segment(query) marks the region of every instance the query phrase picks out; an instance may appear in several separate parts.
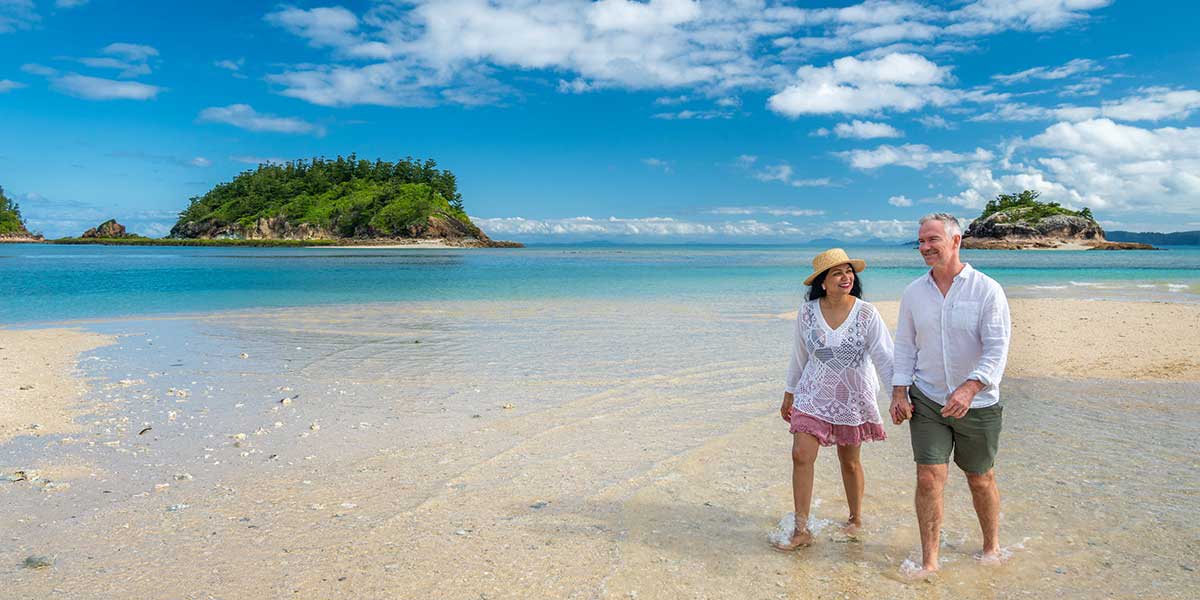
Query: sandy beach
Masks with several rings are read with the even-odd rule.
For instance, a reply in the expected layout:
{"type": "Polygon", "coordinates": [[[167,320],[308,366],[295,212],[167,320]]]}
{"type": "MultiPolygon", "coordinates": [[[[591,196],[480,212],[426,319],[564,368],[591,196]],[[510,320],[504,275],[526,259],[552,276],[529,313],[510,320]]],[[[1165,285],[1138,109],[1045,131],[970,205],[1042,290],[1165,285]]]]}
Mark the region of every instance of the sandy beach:
{"type": "Polygon", "coordinates": [[[77,356],[81,353],[112,343],[112,338],[71,329],[43,329],[39,330],[0,330],[0,411],[0,445],[19,435],[38,435],[61,434],[80,430],[74,418],[88,407],[80,403],[88,387],[76,375],[77,356]]]}
{"type": "MultiPolygon", "coordinates": [[[[72,367],[82,353],[102,368],[106,383],[93,382],[91,397],[117,407],[98,416],[63,405],[83,428],[39,451],[28,436],[1,445],[0,468],[49,471],[71,487],[48,489],[44,482],[0,482],[0,502],[11,542],[0,550],[0,568],[12,597],[658,598],[1193,597],[1196,587],[1197,438],[1200,306],[1179,304],[1014,299],[1015,342],[1006,381],[1006,434],[998,470],[1004,502],[1002,541],[1013,557],[998,568],[974,564],[979,536],[961,475],[948,484],[943,574],[930,583],[910,583],[900,576],[900,564],[918,553],[907,428],[888,425],[889,441],[865,449],[867,531],[853,540],[835,532],[845,509],[834,453],[822,452],[816,473],[818,545],[794,555],[772,552],[765,539],[789,508],[789,437],[776,412],[789,329],[778,314],[747,311],[743,306],[633,305],[619,302],[414,304],[402,310],[363,307],[340,310],[292,309],[108,324],[101,330],[122,332],[118,347],[100,347],[106,337],[63,330],[0,331],[6,385],[31,372],[36,389],[79,390],[72,367]],[[124,357],[153,352],[162,360],[134,373],[124,357]],[[34,555],[50,558],[49,568],[22,568],[22,561],[34,555]],[[164,332],[187,327],[179,339],[164,332]]],[[[17,427],[32,420],[33,402],[5,391],[3,410],[17,427]]],[[[895,302],[879,306],[894,323],[895,302]]]]}

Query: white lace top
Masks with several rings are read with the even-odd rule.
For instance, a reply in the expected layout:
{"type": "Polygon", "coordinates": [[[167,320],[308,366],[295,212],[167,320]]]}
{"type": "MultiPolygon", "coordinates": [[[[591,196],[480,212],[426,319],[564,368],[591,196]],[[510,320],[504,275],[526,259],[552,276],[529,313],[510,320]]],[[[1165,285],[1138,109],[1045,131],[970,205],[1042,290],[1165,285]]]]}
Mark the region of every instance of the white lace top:
{"type": "Polygon", "coordinates": [[[795,343],[788,369],[786,390],[794,395],[793,409],[834,424],[856,426],[867,422],[882,423],[876,400],[880,382],[890,382],[892,378],[893,341],[876,308],[868,302],[857,300],[844,322],[836,329],[830,328],[821,312],[818,300],[806,301],[799,310],[795,329],[795,343]]]}

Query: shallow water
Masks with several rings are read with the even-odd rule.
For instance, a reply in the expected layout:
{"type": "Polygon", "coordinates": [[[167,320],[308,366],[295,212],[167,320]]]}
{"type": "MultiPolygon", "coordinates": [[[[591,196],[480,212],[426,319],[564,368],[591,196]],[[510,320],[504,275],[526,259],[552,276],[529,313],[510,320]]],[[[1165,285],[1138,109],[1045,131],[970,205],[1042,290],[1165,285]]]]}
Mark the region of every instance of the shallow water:
{"type": "MultiPolygon", "coordinates": [[[[416,250],[395,249],[119,247],[0,243],[0,324],[192,313],[251,308],[371,303],[375,302],[488,300],[498,302],[578,299],[668,301],[708,304],[732,297],[766,306],[799,295],[813,256],[824,248],[753,246],[545,246],[517,249],[416,250]]],[[[1200,302],[1200,247],[1178,247],[1156,252],[1038,251],[964,251],[963,258],[998,280],[1013,297],[1053,297],[1200,302]]],[[[874,300],[897,299],[906,284],[926,270],[917,252],[909,247],[849,247],[850,253],[869,262],[864,278],[867,296],[874,300]]]]}
{"type": "MultiPolygon", "coordinates": [[[[790,507],[788,435],[776,412],[791,326],[774,315],[788,306],[733,296],[701,302],[598,299],[416,302],[228,312],[198,317],[105,321],[88,328],[122,335],[119,344],[89,353],[80,366],[94,381],[97,413],[84,419],[87,431],[69,439],[23,438],[0,448],[2,468],[71,466],[70,489],[50,492],[26,483],[0,483],[0,511],[10,543],[0,550],[0,571],[15,597],[396,597],[752,597],[1194,598],[1200,500],[1200,385],[1030,379],[1005,381],[1006,425],[998,472],[1003,499],[1002,542],[1014,555],[999,567],[974,564],[979,537],[964,479],[953,474],[947,489],[943,574],[929,584],[904,581],[902,564],[917,557],[918,539],[911,504],[913,470],[905,427],[887,426],[891,440],[865,448],[867,531],[855,541],[826,526],[814,548],[790,555],[770,551],[765,538],[790,507]],[[35,572],[18,566],[31,553],[55,556],[55,567],[35,572]]],[[[829,524],[845,517],[834,452],[822,452],[817,470],[815,518],[829,524]]]]}

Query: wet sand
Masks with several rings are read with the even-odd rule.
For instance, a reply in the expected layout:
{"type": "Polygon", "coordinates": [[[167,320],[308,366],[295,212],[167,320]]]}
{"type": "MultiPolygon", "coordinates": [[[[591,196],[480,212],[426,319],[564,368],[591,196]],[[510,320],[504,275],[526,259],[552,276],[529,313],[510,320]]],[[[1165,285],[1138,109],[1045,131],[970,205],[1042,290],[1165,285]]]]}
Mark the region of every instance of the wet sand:
{"type": "Polygon", "coordinates": [[[43,329],[39,330],[0,330],[0,445],[19,435],[47,435],[71,432],[80,429],[72,418],[87,407],[81,403],[88,387],[76,375],[77,355],[114,342],[111,338],[73,329],[43,329]]]}
{"type": "Polygon", "coordinates": [[[1013,358],[1005,386],[1007,428],[998,470],[1003,497],[1002,542],[1015,555],[999,568],[974,564],[979,537],[964,479],[953,474],[947,489],[944,572],[930,583],[911,583],[900,577],[900,563],[918,553],[907,428],[888,425],[889,441],[865,448],[867,529],[859,539],[842,538],[831,524],[846,515],[834,452],[820,454],[814,515],[823,526],[817,546],[791,555],[770,551],[765,538],[790,506],[788,433],[776,414],[789,329],[770,307],[619,302],[467,303],[265,311],[96,325],[100,333],[126,332],[117,346],[85,352],[94,400],[116,407],[82,419],[83,432],[50,444],[24,436],[0,447],[0,468],[52,468],[71,488],[47,491],[39,482],[0,483],[0,511],[11,543],[0,549],[0,570],[13,597],[673,598],[1194,597],[1199,539],[1193,516],[1200,507],[1200,407],[1190,365],[1200,339],[1185,328],[1197,322],[1197,306],[1085,302],[1074,305],[1014,300],[1015,352],[1039,352],[1039,357],[1013,358]],[[1093,334],[1126,341],[1139,353],[1094,347],[1093,334]],[[19,566],[28,555],[48,555],[55,565],[37,571],[19,566]],[[1102,334],[1073,325],[1082,315],[1103,325],[1102,334]],[[1089,367],[1111,364],[1113,378],[1089,367]]]}

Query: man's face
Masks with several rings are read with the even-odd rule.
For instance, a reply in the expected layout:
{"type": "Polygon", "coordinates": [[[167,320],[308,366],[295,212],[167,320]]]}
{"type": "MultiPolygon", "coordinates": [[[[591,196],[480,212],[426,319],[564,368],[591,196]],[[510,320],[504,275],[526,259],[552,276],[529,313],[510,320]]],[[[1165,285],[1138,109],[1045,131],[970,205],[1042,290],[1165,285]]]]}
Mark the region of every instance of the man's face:
{"type": "Polygon", "coordinates": [[[947,264],[957,255],[960,236],[947,236],[944,225],[941,221],[931,220],[920,226],[918,238],[920,252],[927,265],[934,267],[947,264]]]}

